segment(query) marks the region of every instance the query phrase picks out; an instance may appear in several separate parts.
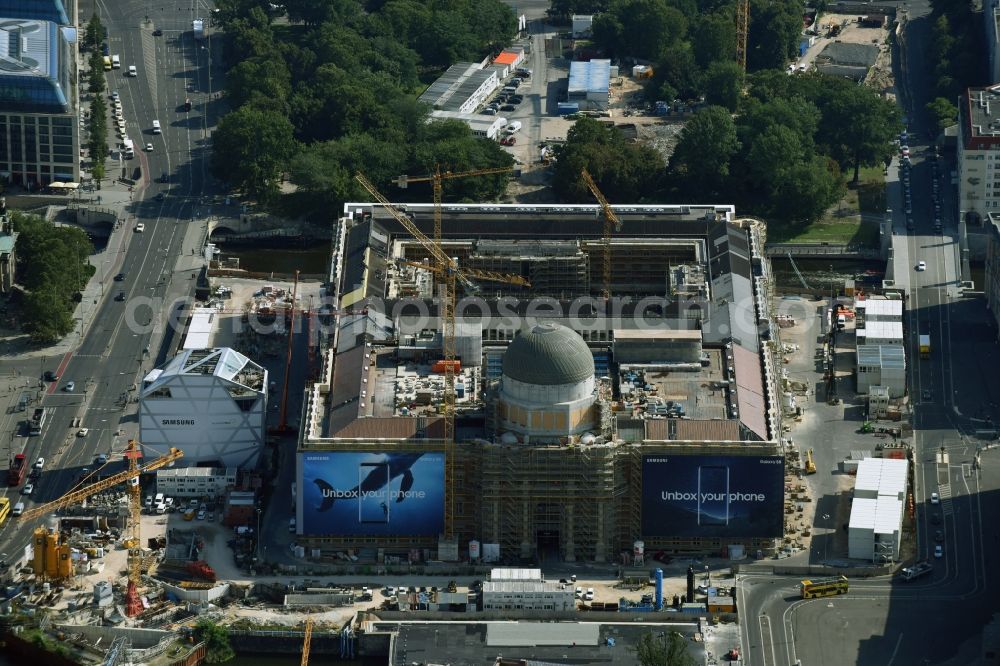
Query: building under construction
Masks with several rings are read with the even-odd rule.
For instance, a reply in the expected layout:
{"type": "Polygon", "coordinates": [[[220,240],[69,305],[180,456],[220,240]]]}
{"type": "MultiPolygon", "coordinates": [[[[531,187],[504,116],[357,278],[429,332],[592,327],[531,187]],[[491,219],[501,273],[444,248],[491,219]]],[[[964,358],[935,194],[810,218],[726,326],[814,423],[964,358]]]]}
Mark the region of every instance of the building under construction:
{"type": "MultiPolygon", "coordinates": [[[[735,219],[730,206],[614,207],[623,224],[612,240],[611,301],[595,298],[602,290],[602,264],[601,209],[596,206],[444,206],[442,248],[461,265],[518,275],[531,282],[530,288],[490,283],[467,285],[457,304],[455,445],[446,442],[441,411],[444,389],[441,324],[434,302],[436,275],[420,266],[431,257],[380,204],[347,204],[333,276],[343,313],[328,340],[320,380],[307,388],[299,443],[297,541],[307,554],[325,557],[338,550],[387,561],[431,559],[636,561],[645,548],[676,552],[772,552],[783,535],[784,463],[769,346],[769,267],[762,253],[762,224],[735,219]],[[452,487],[445,487],[445,462],[453,463],[452,487]]],[[[432,231],[432,205],[398,206],[424,232],[432,231]]]]}

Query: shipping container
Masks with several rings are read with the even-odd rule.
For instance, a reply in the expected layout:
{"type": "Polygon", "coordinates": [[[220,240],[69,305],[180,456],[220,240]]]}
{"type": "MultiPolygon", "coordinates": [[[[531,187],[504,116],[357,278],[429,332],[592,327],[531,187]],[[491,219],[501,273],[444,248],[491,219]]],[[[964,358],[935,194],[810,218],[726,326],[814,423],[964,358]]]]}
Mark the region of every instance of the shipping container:
{"type": "Polygon", "coordinates": [[[461,371],[461,361],[459,360],[448,361],[443,359],[435,362],[432,366],[432,372],[437,373],[444,373],[450,364],[453,371],[456,373],[461,371]]]}
{"type": "Polygon", "coordinates": [[[579,112],[579,103],[562,102],[558,104],[557,110],[559,115],[567,115],[579,112]]]}

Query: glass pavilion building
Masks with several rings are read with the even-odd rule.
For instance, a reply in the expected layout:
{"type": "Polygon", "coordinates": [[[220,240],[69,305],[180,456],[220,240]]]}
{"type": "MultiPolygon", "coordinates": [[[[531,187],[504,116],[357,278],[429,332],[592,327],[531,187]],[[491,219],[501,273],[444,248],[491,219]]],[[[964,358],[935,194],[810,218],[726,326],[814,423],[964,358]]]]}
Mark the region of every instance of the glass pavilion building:
{"type": "Polygon", "coordinates": [[[0,0],[0,176],[15,184],[33,187],[44,186],[54,181],[78,182],[80,178],[80,126],[77,82],[75,74],[77,58],[77,32],[60,0],[39,0],[32,2],[0,0]]]}

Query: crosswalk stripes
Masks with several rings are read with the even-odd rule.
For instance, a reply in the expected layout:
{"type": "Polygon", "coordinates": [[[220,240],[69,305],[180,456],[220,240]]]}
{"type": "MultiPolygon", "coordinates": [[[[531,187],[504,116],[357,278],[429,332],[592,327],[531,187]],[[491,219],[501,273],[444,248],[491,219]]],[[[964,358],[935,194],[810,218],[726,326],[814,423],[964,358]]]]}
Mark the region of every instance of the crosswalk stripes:
{"type": "Polygon", "coordinates": [[[939,484],[938,491],[942,508],[942,513],[945,515],[952,515],[954,512],[950,484],[946,483],[947,484],[939,484]]]}

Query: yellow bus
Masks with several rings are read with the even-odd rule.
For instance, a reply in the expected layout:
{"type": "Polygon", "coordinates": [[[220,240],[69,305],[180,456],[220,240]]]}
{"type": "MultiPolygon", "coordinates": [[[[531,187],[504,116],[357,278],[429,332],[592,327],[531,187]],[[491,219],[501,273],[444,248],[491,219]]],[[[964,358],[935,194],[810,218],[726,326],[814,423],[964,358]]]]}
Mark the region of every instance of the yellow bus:
{"type": "Polygon", "coordinates": [[[849,588],[848,579],[844,576],[833,576],[835,577],[822,578],[811,580],[801,580],[800,585],[801,596],[806,599],[824,596],[833,596],[847,593],[849,588]]]}
{"type": "Polygon", "coordinates": [[[11,506],[9,498],[5,497],[0,497],[0,526],[2,526],[5,522],[9,516],[11,510],[11,506]]]}
{"type": "Polygon", "coordinates": [[[108,56],[104,56],[103,59],[103,66],[105,71],[110,71],[112,68],[112,62],[110,57],[108,56]]]}

